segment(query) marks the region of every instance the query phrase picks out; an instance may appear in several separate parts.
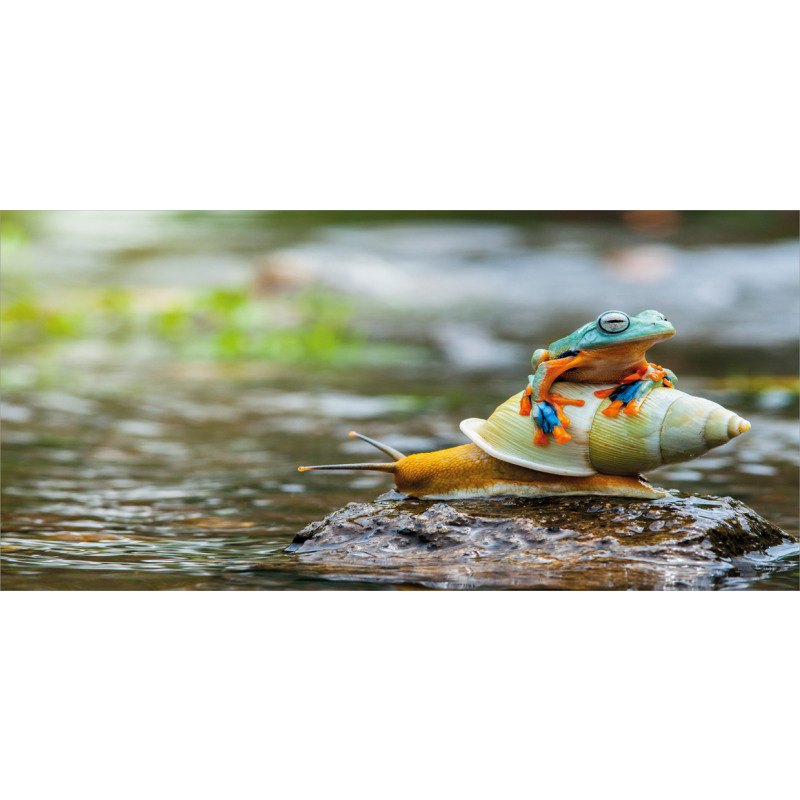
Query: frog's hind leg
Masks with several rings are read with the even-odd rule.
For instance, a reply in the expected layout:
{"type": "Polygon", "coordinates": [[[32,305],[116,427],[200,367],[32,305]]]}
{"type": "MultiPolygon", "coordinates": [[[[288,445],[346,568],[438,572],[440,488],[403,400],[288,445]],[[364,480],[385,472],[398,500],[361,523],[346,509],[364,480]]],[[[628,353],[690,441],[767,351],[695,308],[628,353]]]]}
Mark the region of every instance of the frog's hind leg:
{"type": "Polygon", "coordinates": [[[617,392],[627,384],[632,384],[630,383],[641,381],[644,374],[647,372],[648,366],[647,364],[643,364],[633,373],[620,380],[620,384],[609,389],[595,391],[594,395],[599,398],[604,398],[609,397],[617,392]]]}
{"type": "Polygon", "coordinates": [[[666,377],[663,380],[663,385],[668,388],[677,388],[678,380],[677,376],[671,369],[665,368],[666,377]]]}
{"type": "Polygon", "coordinates": [[[636,410],[628,412],[627,408],[628,404],[638,398],[641,392],[641,397],[638,401],[639,406],[652,386],[652,383],[648,388],[649,381],[637,381],[617,386],[610,390],[604,390],[595,394],[607,397],[612,401],[608,407],[604,409],[601,413],[606,416],[612,417],[617,415],[621,409],[625,406],[625,413],[629,413],[634,414],[638,413],[638,404],[636,410]]]}
{"type": "Polygon", "coordinates": [[[646,381],[642,381],[640,386],[638,386],[634,396],[630,400],[625,403],[625,407],[623,413],[627,415],[638,415],[642,404],[653,388],[653,384],[646,381]]]}
{"type": "Polygon", "coordinates": [[[677,377],[673,371],[655,364],[647,362],[647,366],[646,377],[654,381],[655,385],[662,385],[668,388],[674,388],[678,381],[677,377]]]}
{"type": "Polygon", "coordinates": [[[633,398],[627,402],[623,413],[630,415],[637,415],[643,402],[654,388],[661,386],[668,388],[674,388],[674,384],[677,383],[677,378],[672,371],[653,364],[648,363],[643,379],[639,383],[637,390],[633,398]]]}
{"type": "Polygon", "coordinates": [[[532,369],[535,371],[539,368],[540,364],[549,359],[549,351],[545,349],[538,349],[534,351],[531,360],[532,369]]]}
{"type": "Polygon", "coordinates": [[[547,434],[552,433],[558,444],[564,444],[572,438],[564,429],[571,424],[563,411],[563,406],[568,405],[583,406],[585,401],[577,399],[571,399],[550,391],[553,382],[566,371],[583,363],[582,357],[576,353],[570,352],[568,356],[540,363],[530,383],[532,391],[531,400],[536,412],[534,416],[534,444],[543,445],[547,443],[547,434]]]}
{"type": "Polygon", "coordinates": [[[602,398],[609,398],[612,402],[601,413],[607,416],[616,416],[623,407],[625,415],[638,415],[640,408],[651,391],[658,386],[665,386],[672,389],[677,379],[672,372],[656,365],[646,363],[631,375],[623,379],[620,384],[610,389],[595,391],[595,396],[602,398]]]}

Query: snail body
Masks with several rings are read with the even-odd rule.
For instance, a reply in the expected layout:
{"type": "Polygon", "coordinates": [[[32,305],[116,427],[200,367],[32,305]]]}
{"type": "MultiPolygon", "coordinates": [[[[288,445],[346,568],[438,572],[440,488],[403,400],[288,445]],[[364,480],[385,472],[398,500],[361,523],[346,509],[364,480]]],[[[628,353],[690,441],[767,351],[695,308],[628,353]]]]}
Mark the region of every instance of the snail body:
{"type": "Polygon", "coordinates": [[[566,398],[585,401],[570,411],[570,442],[537,447],[531,440],[529,420],[518,413],[522,391],[499,406],[487,420],[473,418],[462,421],[461,430],[472,440],[470,444],[438,451],[407,456],[394,449],[356,433],[350,433],[376,446],[395,460],[391,463],[335,465],[300,467],[300,471],[319,469],[371,470],[391,473],[400,492],[420,498],[446,499],[509,495],[529,496],[595,494],[648,498],[665,496],[666,492],[653,487],[639,474],[661,465],[688,460],[726,442],[750,428],[749,423],[716,403],[673,389],[661,387],[652,390],[647,403],[636,416],[623,418],[602,414],[612,401],[595,394],[608,385],[559,382],[559,392],[566,398]]]}
{"type": "Polygon", "coordinates": [[[392,473],[398,490],[410,496],[432,499],[464,499],[505,495],[530,496],[599,494],[646,498],[662,497],[666,493],[651,486],[639,476],[614,476],[595,473],[588,476],[568,476],[535,470],[495,458],[473,443],[443,450],[406,456],[381,470],[392,473]]]}

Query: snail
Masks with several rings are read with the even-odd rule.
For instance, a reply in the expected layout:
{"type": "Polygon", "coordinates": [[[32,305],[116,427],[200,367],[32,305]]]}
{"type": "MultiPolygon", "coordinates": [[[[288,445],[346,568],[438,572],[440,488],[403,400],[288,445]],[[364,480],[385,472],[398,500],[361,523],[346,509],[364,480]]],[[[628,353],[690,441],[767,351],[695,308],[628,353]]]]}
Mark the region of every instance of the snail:
{"type": "Polygon", "coordinates": [[[749,430],[750,423],[720,405],[676,390],[676,374],[646,360],[646,349],[676,333],[672,325],[660,311],[648,310],[632,317],[622,311],[607,311],[569,335],[532,354],[533,372],[525,389],[498,407],[488,419],[465,419],[459,427],[472,443],[445,450],[408,456],[388,446],[352,431],[350,435],[368,442],[394,459],[391,463],[346,464],[299,467],[299,470],[372,470],[392,473],[398,490],[414,497],[444,499],[510,495],[524,496],[598,494],[647,498],[663,497],[668,493],[652,486],[640,474],[661,465],[689,460],[749,430]],[[565,405],[571,407],[569,419],[564,412],[565,405]],[[559,393],[550,391],[557,380],[559,393]]]}
{"type": "Polygon", "coordinates": [[[407,456],[391,447],[352,431],[350,435],[368,442],[394,459],[392,463],[371,463],[300,466],[298,470],[372,470],[393,474],[397,490],[418,498],[447,499],[510,495],[532,496],[597,494],[644,498],[663,497],[668,493],[654,487],[639,474],[661,465],[689,460],[740,435],[751,427],[747,421],[718,404],[663,385],[648,389],[647,402],[632,416],[604,414],[614,400],[608,393],[616,384],[594,384],[563,381],[558,384],[561,397],[580,402],[570,412],[570,441],[543,447],[532,442],[530,420],[518,413],[524,390],[500,405],[487,420],[475,418],[463,420],[459,427],[472,443],[444,450],[407,456]]]}

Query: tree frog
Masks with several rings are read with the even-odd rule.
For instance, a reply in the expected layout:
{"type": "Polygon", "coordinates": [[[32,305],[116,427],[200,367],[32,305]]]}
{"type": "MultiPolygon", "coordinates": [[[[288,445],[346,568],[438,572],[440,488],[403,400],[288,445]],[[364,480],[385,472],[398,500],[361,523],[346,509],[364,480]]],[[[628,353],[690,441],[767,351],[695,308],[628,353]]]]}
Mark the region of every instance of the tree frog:
{"type": "Polygon", "coordinates": [[[585,405],[583,400],[568,399],[550,391],[553,381],[562,380],[592,383],[618,383],[616,387],[595,392],[596,397],[608,397],[613,401],[602,413],[608,416],[616,416],[624,405],[624,414],[635,415],[651,390],[657,386],[673,387],[678,381],[673,372],[647,361],[643,355],[650,346],[674,335],[675,329],[663,314],[655,310],[646,310],[632,317],[621,311],[607,311],[566,337],[553,342],[547,349],[537,349],[532,356],[533,375],[529,375],[529,382],[521,399],[520,414],[526,416],[533,415],[535,445],[547,445],[550,432],[560,445],[570,440],[571,436],[563,429],[571,423],[562,410],[565,405],[585,405]]]}

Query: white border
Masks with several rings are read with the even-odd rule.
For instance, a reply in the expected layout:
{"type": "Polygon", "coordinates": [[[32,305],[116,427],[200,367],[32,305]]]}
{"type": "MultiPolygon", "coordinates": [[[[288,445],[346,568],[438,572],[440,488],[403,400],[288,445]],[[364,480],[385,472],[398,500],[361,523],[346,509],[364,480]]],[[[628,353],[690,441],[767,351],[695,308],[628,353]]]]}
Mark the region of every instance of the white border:
{"type": "MultiPolygon", "coordinates": [[[[797,4],[767,0],[755,7],[716,2],[499,3],[229,2],[225,7],[149,0],[129,6],[81,1],[18,3],[4,10],[1,206],[8,208],[798,208],[796,70],[797,4]]],[[[785,796],[794,784],[798,700],[794,688],[797,594],[669,595],[665,594],[394,593],[3,594],[3,787],[11,798],[310,797],[421,797],[662,798],[785,796]]]]}

